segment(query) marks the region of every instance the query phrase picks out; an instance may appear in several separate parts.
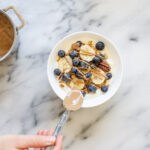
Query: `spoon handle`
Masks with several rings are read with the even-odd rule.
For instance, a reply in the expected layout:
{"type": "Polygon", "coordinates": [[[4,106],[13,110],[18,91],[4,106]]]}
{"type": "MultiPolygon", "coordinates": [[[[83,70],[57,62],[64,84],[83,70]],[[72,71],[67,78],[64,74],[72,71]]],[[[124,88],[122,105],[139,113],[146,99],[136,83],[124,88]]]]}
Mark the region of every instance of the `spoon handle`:
{"type": "MultiPolygon", "coordinates": [[[[65,110],[65,111],[62,116],[59,122],[56,127],[54,132],[53,135],[54,137],[55,135],[56,139],[59,134],[65,123],[68,119],[70,112],[69,110],[65,110]]],[[[54,146],[50,146],[52,147],[47,147],[46,150],[53,150],[54,146]]]]}

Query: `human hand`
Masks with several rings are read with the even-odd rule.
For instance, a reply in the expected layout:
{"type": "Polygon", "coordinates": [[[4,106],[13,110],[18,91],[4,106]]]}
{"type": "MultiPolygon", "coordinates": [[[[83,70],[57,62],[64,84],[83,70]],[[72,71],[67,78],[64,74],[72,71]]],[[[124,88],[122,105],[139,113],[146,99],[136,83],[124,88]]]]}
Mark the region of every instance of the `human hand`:
{"type": "MultiPolygon", "coordinates": [[[[63,136],[59,135],[61,136],[58,136],[56,140],[54,145],[54,149],[52,150],[62,150],[62,146],[63,136]]],[[[52,128],[51,130],[41,130],[36,134],[38,135],[42,136],[40,135],[47,136],[52,136],[53,132],[52,128]]],[[[33,150],[45,150],[45,148],[36,148],[33,150]]]]}
{"type": "Polygon", "coordinates": [[[56,140],[56,138],[52,136],[52,132],[54,131],[51,130],[47,131],[49,130],[43,131],[45,130],[42,130],[38,132],[38,135],[9,135],[1,136],[0,139],[0,150],[27,150],[29,148],[38,148],[38,150],[43,150],[44,148],[45,147],[50,146],[54,144],[55,144],[54,149],[55,150],[61,150],[62,148],[62,136],[59,136],[56,140]]]}

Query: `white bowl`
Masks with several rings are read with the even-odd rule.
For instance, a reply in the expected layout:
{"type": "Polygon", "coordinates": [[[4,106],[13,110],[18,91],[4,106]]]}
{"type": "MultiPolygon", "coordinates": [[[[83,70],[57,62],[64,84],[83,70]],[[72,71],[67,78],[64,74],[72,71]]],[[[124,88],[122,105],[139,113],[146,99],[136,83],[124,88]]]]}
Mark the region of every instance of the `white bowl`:
{"type": "Polygon", "coordinates": [[[55,77],[53,72],[54,68],[57,68],[57,58],[58,58],[57,54],[60,49],[63,49],[69,46],[74,42],[81,40],[81,41],[86,38],[88,40],[103,41],[108,49],[111,57],[113,61],[113,74],[112,81],[109,88],[108,92],[105,93],[101,95],[101,94],[95,96],[94,93],[90,98],[86,98],[89,96],[85,96],[84,103],[83,101],[82,107],[91,107],[96,106],[102,104],[107,101],[115,94],[119,87],[121,83],[123,71],[122,66],[121,58],[119,52],[119,51],[115,45],[109,40],[105,37],[99,34],[92,32],[87,31],[84,31],[75,33],[69,35],[64,38],[59,42],[56,45],[51,52],[48,60],[48,64],[47,69],[49,82],[51,86],[57,95],[58,95],[63,101],[67,93],[64,89],[59,86],[59,82],[58,81],[55,77]]]}

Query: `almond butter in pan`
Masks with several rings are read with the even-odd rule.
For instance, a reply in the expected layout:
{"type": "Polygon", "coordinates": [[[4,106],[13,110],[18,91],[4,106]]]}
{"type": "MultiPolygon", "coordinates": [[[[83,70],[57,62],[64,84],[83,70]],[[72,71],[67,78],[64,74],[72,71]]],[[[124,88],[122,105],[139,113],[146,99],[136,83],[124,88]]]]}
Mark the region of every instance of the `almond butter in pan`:
{"type": "Polygon", "coordinates": [[[0,13],[0,58],[4,56],[9,50],[11,47],[13,43],[14,37],[14,32],[13,27],[11,23],[8,19],[4,14],[0,13]]]}
{"type": "Polygon", "coordinates": [[[4,60],[11,52],[16,50],[17,49],[19,44],[18,39],[19,30],[23,27],[25,23],[21,15],[18,11],[14,6],[10,6],[2,10],[0,10],[0,62],[4,60]],[[10,10],[14,10],[13,11],[16,15],[20,21],[21,24],[18,26],[17,27],[6,12],[10,10]]]}

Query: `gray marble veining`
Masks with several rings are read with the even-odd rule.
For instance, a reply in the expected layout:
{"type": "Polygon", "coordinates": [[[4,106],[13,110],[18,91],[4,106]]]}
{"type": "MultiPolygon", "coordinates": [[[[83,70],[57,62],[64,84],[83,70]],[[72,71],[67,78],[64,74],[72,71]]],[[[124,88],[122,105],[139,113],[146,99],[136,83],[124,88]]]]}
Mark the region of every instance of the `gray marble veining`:
{"type": "MultiPolygon", "coordinates": [[[[89,30],[103,34],[108,37],[117,44],[122,55],[124,66],[124,75],[122,84],[119,90],[111,100],[101,106],[89,109],[82,109],[71,114],[70,118],[63,131],[64,138],[64,149],[72,150],[83,149],[90,150],[94,148],[96,150],[102,149],[111,150],[146,150],[150,148],[150,123],[149,119],[150,113],[150,96],[149,92],[150,78],[150,53],[149,49],[150,45],[150,0],[144,0],[81,0],[32,0],[28,1],[18,0],[0,0],[0,9],[12,5],[16,6],[24,18],[26,23],[24,28],[19,32],[20,36],[20,44],[18,50],[12,54],[8,59],[0,63],[0,135],[8,134],[35,134],[40,129],[45,129],[54,128],[64,110],[61,102],[49,85],[46,72],[47,62],[48,56],[51,50],[58,41],[65,36],[76,31],[89,30]]],[[[12,11],[8,13],[18,25],[19,23],[12,11]]]]}

